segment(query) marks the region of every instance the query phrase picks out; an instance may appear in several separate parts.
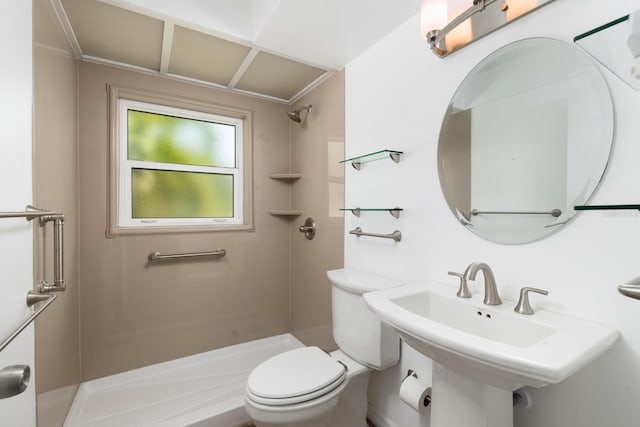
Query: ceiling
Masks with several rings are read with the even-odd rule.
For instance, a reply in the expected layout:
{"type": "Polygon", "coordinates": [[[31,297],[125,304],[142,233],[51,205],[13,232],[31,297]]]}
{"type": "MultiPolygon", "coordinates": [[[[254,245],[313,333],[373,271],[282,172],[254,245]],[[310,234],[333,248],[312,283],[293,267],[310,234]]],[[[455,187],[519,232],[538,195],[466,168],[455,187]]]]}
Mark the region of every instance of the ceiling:
{"type": "Polygon", "coordinates": [[[106,63],[249,94],[285,103],[292,103],[419,11],[420,0],[128,0],[51,0],[69,42],[77,59],[106,63]]]}

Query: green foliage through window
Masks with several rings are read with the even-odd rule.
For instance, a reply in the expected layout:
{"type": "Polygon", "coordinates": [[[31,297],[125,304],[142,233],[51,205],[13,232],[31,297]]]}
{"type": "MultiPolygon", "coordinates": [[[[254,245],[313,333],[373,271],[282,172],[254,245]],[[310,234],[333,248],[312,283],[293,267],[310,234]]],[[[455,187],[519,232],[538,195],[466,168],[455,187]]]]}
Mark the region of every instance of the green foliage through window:
{"type": "Polygon", "coordinates": [[[173,107],[126,99],[119,99],[118,104],[120,128],[118,132],[120,144],[118,152],[119,187],[118,224],[127,227],[144,227],[242,224],[244,215],[243,204],[243,140],[244,124],[243,119],[199,111],[173,107]]]}
{"type": "Polygon", "coordinates": [[[140,169],[135,168],[131,170],[132,196],[132,218],[233,218],[233,175],[140,169]]]}
{"type": "Polygon", "coordinates": [[[127,113],[128,141],[128,159],[190,165],[221,167],[228,167],[232,168],[236,166],[235,152],[236,144],[235,126],[221,123],[214,123],[201,120],[190,119],[129,109],[127,113]]]}

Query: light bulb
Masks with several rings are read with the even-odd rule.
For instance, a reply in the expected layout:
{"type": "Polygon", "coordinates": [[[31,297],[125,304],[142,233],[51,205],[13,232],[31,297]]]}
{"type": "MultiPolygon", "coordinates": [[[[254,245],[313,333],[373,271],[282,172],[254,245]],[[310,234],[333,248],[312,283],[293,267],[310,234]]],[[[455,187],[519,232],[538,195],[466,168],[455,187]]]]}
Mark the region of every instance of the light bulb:
{"type": "Polygon", "coordinates": [[[422,0],[421,7],[421,35],[425,38],[430,31],[442,29],[447,23],[448,14],[447,13],[447,0],[422,0]]]}

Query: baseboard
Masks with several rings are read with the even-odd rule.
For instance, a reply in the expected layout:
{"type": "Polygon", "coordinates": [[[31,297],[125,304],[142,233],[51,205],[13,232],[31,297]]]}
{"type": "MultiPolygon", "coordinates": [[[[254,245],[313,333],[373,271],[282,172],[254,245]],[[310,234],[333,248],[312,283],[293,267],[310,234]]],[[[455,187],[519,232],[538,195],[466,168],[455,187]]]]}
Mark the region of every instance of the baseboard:
{"type": "Polygon", "coordinates": [[[401,427],[390,421],[381,415],[377,413],[371,405],[368,405],[367,418],[377,427],[401,427]]]}

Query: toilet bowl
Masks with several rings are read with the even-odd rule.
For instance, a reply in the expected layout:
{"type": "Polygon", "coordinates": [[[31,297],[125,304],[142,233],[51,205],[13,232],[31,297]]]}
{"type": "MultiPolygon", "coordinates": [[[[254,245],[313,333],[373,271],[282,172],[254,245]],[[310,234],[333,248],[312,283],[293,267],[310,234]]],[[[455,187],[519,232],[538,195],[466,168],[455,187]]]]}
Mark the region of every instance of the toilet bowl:
{"type": "Polygon", "coordinates": [[[340,349],[329,354],[316,347],[306,347],[288,351],[272,357],[255,368],[249,376],[245,392],[245,409],[257,427],[366,427],[367,399],[367,389],[370,371],[383,369],[398,363],[400,342],[398,335],[382,323],[368,308],[361,295],[366,292],[400,285],[400,283],[360,271],[340,269],[326,272],[332,287],[333,336],[340,349]]]}
{"type": "Polygon", "coordinates": [[[318,427],[322,426],[341,427],[365,427],[367,406],[366,395],[370,369],[346,356],[342,351],[338,350],[328,354],[317,347],[306,347],[279,354],[266,361],[252,372],[247,382],[245,397],[245,409],[257,427],[318,427]]]}

